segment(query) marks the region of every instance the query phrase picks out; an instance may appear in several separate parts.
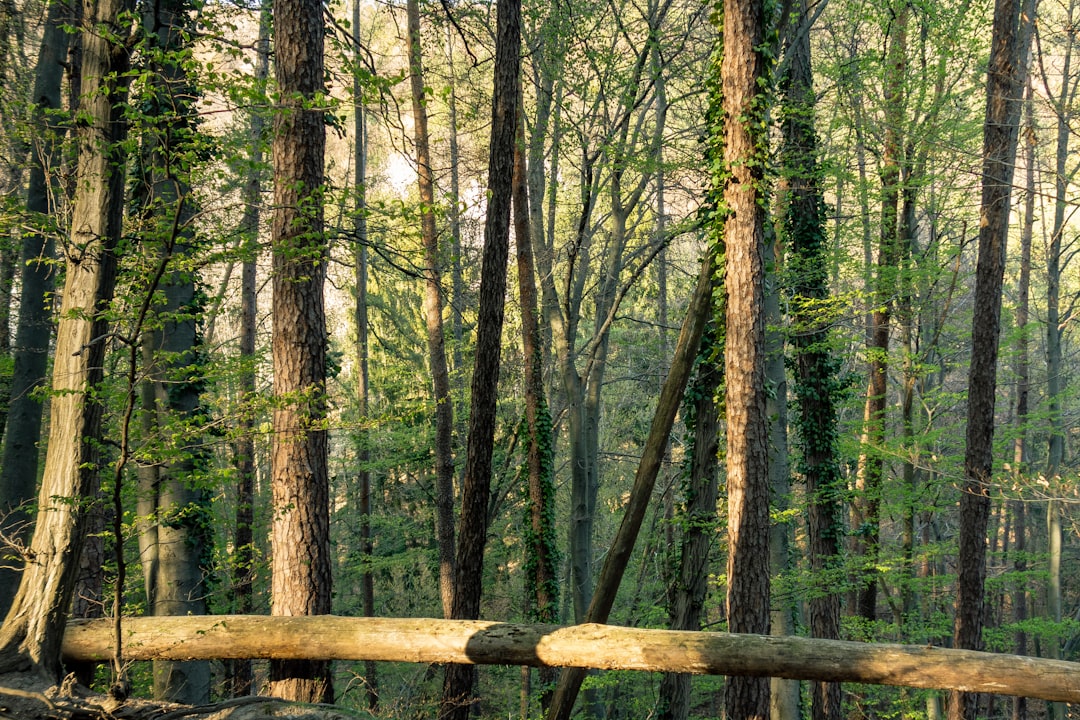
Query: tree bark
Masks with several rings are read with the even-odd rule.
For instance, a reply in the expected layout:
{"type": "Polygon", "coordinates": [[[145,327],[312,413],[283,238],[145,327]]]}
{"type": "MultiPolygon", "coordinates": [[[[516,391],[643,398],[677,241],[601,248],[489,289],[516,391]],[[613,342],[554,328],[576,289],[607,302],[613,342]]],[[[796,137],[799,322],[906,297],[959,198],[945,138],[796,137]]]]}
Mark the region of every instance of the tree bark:
{"type": "MultiPolygon", "coordinates": [[[[501,346],[505,301],[517,110],[520,99],[520,0],[498,0],[496,50],[492,104],[492,124],[488,165],[488,194],[477,328],[476,363],[474,368],[465,471],[462,486],[462,505],[456,562],[452,618],[473,619],[479,617],[482,586],[483,558],[487,536],[492,457],[497,406],[501,346]]],[[[471,666],[450,665],[446,668],[440,714],[443,720],[467,720],[474,701],[475,672],[471,666]]]]}
{"type": "Polygon", "coordinates": [[[132,8],[125,0],[93,0],[86,5],[85,20],[93,30],[84,34],[80,114],[84,121],[78,129],[78,168],[62,305],[54,357],[49,440],[34,535],[17,594],[0,631],[0,671],[34,667],[57,681],[61,675],[60,653],[66,618],[77,576],[87,511],[84,502],[95,497],[99,484],[99,456],[102,411],[97,394],[103,375],[108,307],[114,292],[116,269],[115,247],[120,238],[123,213],[126,122],[124,112],[130,55],[122,43],[126,30],[120,18],[132,8]]]}
{"type": "MultiPolygon", "coordinates": [[[[324,9],[320,0],[274,0],[275,73],[281,100],[274,119],[273,161],[275,181],[272,232],[273,264],[273,300],[274,432],[271,451],[273,509],[271,615],[322,615],[331,611],[331,566],[329,542],[329,483],[327,461],[326,400],[326,330],[323,288],[327,248],[323,233],[324,111],[318,98],[324,91],[324,9]]],[[[269,694],[296,701],[327,702],[334,698],[328,662],[296,661],[271,662],[269,694]]]]}
{"type": "MultiPolygon", "coordinates": [[[[764,381],[765,355],[764,280],[764,164],[762,154],[765,105],[765,61],[762,50],[766,22],[764,4],[753,0],[725,0],[723,14],[724,29],[721,74],[724,118],[724,160],[729,176],[722,191],[727,211],[724,219],[726,322],[725,355],[728,517],[727,608],[728,629],[737,633],[768,633],[770,617],[768,427],[764,381]]],[[[731,677],[725,689],[725,717],[731,720],[769,717],[769,683],[759,678],[731,677]]]]}
{"type": "MultiPolygon", "coordinates": [[[[806,638],[630,628],[597,624],[570,626],[513,624],[487,621],[448,621],[435,619],[351,618],[340,617],[194,616],[167,618],[125,618],[124,656],[133,660],[247,657],[303,659],[314,655],[329,659],[432,663],[461,663],[577,667],[722,675],[760,675],[833,682],[843,681],[927,688],[951,688],[1001,694],[1017,694],[1066,702],[1080,702],[1077,663],[1019,656],[921,646],[864,643],[806,638]]],[[[99,660],[111,657],[111,624],[107,619],[71,622],[63,645],[65,659],[99,660]]]]}
{"type": "MultiPolygon", "coordinates": [[[[953,643],[955,648],[981,649],[985,575],[986,536],[993,468],[993,439],[995,419],[996,377],[1002,283],[1006,252],[1011,191],[1027,50],[1037,0],[996,0],[988,71],[978,255],[972,333],[972,353],[969,374],[964,480],[961,490],[957,594],[953,643]]],[[[978,703],[976,696],[954,691],[949,708],[950,720],[974,720],[978,703]]]]}

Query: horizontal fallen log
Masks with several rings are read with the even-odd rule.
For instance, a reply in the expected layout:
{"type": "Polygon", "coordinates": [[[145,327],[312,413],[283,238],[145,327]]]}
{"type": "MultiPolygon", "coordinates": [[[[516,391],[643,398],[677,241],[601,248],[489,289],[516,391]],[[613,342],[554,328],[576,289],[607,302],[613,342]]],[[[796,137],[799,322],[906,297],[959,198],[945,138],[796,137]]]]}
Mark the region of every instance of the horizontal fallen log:
{"type": "MultiPolygon", "coordinates": [[[[312,659],[587,667],[601,669],[762,676],[821,681],[852,682],[1025,696],[1055,701],[1080,702],[1080,663],[924,646],[874,644],[806,638],[640,629],[596,624],[569,626],[427,619],[351,618],[332,616],[288,617],[248,616],[133,617],[123,621],[123,654],[126,660],[265,659],[312,659]]],[[[112,657],[113,621],[107,619],[70,622],[61,651],[67,660],[106,661],[112,657]]]]}

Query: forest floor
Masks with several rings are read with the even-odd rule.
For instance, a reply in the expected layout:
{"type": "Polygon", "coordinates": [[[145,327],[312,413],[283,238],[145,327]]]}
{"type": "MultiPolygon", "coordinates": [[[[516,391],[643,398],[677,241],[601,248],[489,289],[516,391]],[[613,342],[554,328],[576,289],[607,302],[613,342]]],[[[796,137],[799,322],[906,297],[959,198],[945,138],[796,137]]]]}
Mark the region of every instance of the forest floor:
{"type": "Polygon", "coordinates": [[[13,673],[0,676],[0,720],[297,720],[369,720],[370,715],[328,705],[313,705],[289,702],[274,698],[258,697],[238,698],[204,706],[188,706],[131,698],[121,701],[95,693],[70,683],[59,686],[50,686],[37,675],[26,673],[13,673]]]}

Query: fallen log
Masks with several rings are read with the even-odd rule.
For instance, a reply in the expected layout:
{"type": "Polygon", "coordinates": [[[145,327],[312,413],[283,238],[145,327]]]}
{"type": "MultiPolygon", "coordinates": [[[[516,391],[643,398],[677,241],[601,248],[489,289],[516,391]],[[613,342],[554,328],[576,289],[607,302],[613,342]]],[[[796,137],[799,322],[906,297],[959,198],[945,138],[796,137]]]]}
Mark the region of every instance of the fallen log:
{"type": "MultiPolygon", "coordinates": [[[[795,637],[640,629],[596,624],[569,626],[427,619],[355,618],[331,616],[283,617],[251,616],[132,617],[123,621],[124,657],[129,660],[282,659],[365,660],[425,663],[459,663],[573,667],[721,675],[747,675],[821,681],[851,682],[1024,696],[1064,702],[1080,702],[1080,663],[925,646],[863,643],[795,637]]],[[[62,650],[65,660],[106,661],[112,657],[112,620],[75,620],[68,624],[62,650]]]]}

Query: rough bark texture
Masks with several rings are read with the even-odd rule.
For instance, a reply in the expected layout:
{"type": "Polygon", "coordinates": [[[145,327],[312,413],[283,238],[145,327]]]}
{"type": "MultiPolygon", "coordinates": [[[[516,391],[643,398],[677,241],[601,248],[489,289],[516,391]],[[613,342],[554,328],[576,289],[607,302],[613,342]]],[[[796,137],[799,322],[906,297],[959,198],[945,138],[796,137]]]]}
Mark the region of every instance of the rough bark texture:
{"type": "MultiPolygon", "coordinates": [[[[766,70],[762,51],[765,23],[764,3],[753,0],[724,0],[724,44],[721,71],[724,117],[724,161],[729,175],[723,195],[727,210],[724,225],[727,316],[725,354],[728,512],[727,617],[729,631],[739,633],[768,633],[770,620],[768,427],[765,406],[764,236],[764,139],[761,120],[766,112],[763,82],[766,70]]],[[[769,682],[758,678],[732,677],[725,690],[725,716],[730,720],[769,717],[769,682]]]]}
{"type": "Polygon", "coordinates": [[[101,407],[94,399],[94,392],[102,381],[107,323],[104,313],[112,299],[116,270],[115,246],[120,237],[123,212],[124,164],[123,141],[128,133],[122,105],[125,96],[129,55],[126,48],[112,40],[125,37],[117,19],[131,7],[123,0],[93,0],[85,6],[84,16],[94,31],[84,34],[81,114],[85,119],[78,132],[78,166],[70,242],[67,249],[65,284],[53,364],[53,392],[49,439],[35,532],[29,548],[35,561],[25,567],[16,597],[0,631],[0,670],[11,670],[33,666],[58,680],[60,673],[60,651],[66,617],[79,568],[81,546],[87,514],[84,501],[95,496],[100,483],[98,454],[101,426],[101,407]]]}
{"type": "MultiPolygon", "coordinates": [[[[3,513],[2,529],[5,534],[25,538],[30,517],[21,506],[35,499],[39,460],[38,444],[42,421],[42,401],[35,391],[45,383],[51,329],[51,294],[55,284],[55,272],[48,262],[54,255],[52,233],[22,232],[20,305],[13,356],[14,365],[0,467],[0,509],[3,513]]],[[[33,94],[35,126],[41,146],[32,150],[26,208],[28,213],[37,214],[44,225],[57,211],[53,201],[59,189],[50,180],[56,172],[58,128],[49,126],[48,112],[61,108],[61,89],[70,37],[61,24],[71,21],[64,3],[49,3],[35,73],[33,94]]],[[[18,571],[6,567],[20,561],[0,564],[0,612],[7,612],[18,584],[18,571]]]]}
{"type": "MultiPolygon", "coordinates": [[[[990,506],[989,492],[992,480],[996,390],[996,376],[1003,274],[1006,254],[1011,188],[1016,152],[1026,50],[1034,9],[1033,0],[996,0],[988,73],[984,137],[978,261],[976,271],[971,360],[969,372],[967,426],[963,484],[961,490],[957,594],[953,643],[956,648],[981,649],[982,639],[987,524],[990,506]]],[[[975,696],[957,692],[952,695],[949,711],[951,720],[974,720],[978,704],[975,696]]]]}
{"type": "MultiPolygon", "coordinates": [[[[329,498],[325,420],[326,332],[323,297],[326,245],[323,233],[323,171],[325,140],[324,109],[311,106],[317,94],[324,92],[323,38],[324,34],[323,4],[317,0],[274,0],[276,80],[282,100],[274,120],[273,150],[275,182],[272,233],[273,261],[273,335],[274,397],[272,457],[272,561],[271,614],[285,616],[328,614],[331,608],[331,570],[329,540],[329,498]]],[[[269,694],[287,699],[310,702],[331,701],[333,694],[328,663],[296,660],[271,662],[269,694]]]]}
{"type": "Polygon", "coordinates": [[[453,508],[454,504],[453,407],[444,338],[442,290],[441,284],[442,264],[435,219],[434,177],[430,151],[421,49],[419,0],[408,0],[407,5],[409,67],[419,192],[421,205],[421,232],[424,249],[425,283],[423,304],[427,334],[428,356],[433,386],[435,414],[436,529],[439,558],[440,594],[445,617],[452,617],[454,582],[454,537],[453,508]]]}
{"type": "MultiPolygon", "coordinates": [[[[130,659],[258,657],[301,658],[317,655],[328,659],[434,663],[582,666],[610,669],[687,672],[696,674],[773,676],[821,681],[845,681],[927,688],[954,688],[1000,694],[1017,694],[1067,702],[1080,702],[1078,663],[935,647],[864,643],[806,638],[630,628],[597,624],[569,626],[427,619],[317,617],[207,616],[125,619],[124,656],[130,659]]],[[[107,620],[71,622],[63,645],[65,659],[102,660],[111,657],[111,623],[107,620]]]]}
{"type": "MultiPolygon", "coordinates": [[[[479,617],[482,586],[483,558],[488,526],[488,511],[506,287],[516,119],[520,90],[520,0],[498,0],[496,50],[491,135],[488,166],[488,194],[477,328],[476,360],[471,387],[471,402],[465,471],[462,486],[462,505],[456,562],[452,618],[473,619],[479,617]]],[[[446,669],[440,717],[449,720],[467,720],[473,702],[474,668],[451,664],[446,669]]]]}

